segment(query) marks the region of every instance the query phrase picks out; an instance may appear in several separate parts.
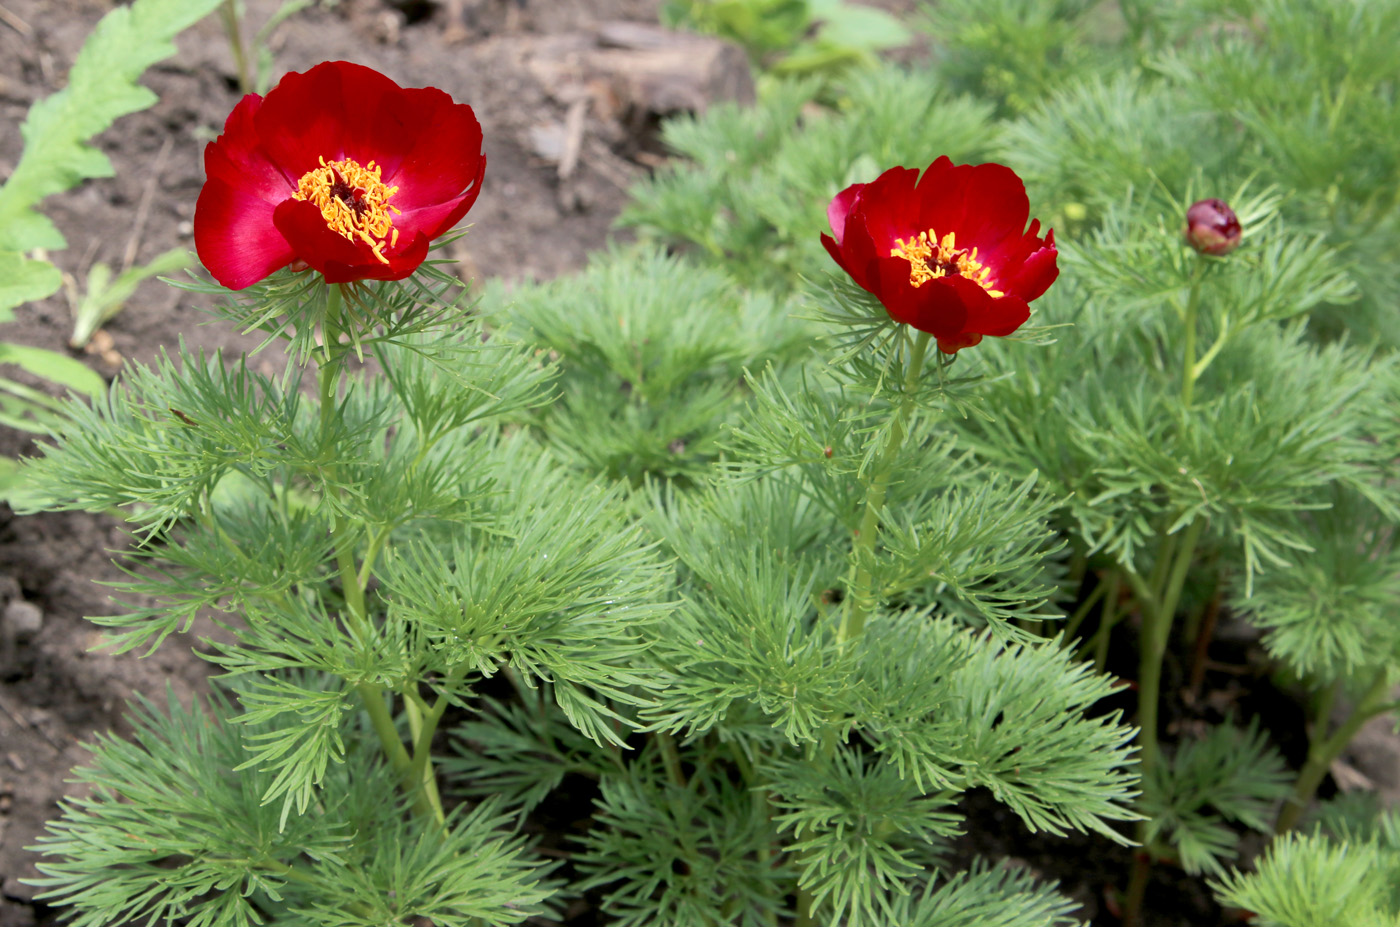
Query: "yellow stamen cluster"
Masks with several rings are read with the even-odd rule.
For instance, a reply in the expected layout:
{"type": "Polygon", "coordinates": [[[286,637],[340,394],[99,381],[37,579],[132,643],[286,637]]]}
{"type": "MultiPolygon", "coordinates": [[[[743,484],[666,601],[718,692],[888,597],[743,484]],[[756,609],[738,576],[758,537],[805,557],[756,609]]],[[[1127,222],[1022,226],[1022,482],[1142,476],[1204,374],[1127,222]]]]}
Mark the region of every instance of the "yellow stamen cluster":
{"type": "Polygon", "coordinates": [[[990,286],[991,270],[977,261],[977,247],[964,251],[956,248],[955,233],[949,232],[939,240],[932,229],[908,239],[896,239],[896,247],[891,250],[890,256],[902,258],[910,262],[910,285],[917,288],[932,279],[955,273],[974,281],[993,297],[1001,297],[1005,293],[990,286]]]}
{"type": "Polygon", "coordinates": [[[390,262],[383,252],[386,242],[390,248],[396,247],[399,233],[393,226],[391,212],[396,215],[401,211],[387,202],[398,191],[398,187],[384,184],[381,178],[381,168],[371,160],[365,167],[350,158],[327,162],[322,156],[319,167],[308,172],[301,177],[293,198],[311,203],[319,209],[329,228],[351,241],[361,240],[370,247],[377,259],[386,264],[390,262]]]}

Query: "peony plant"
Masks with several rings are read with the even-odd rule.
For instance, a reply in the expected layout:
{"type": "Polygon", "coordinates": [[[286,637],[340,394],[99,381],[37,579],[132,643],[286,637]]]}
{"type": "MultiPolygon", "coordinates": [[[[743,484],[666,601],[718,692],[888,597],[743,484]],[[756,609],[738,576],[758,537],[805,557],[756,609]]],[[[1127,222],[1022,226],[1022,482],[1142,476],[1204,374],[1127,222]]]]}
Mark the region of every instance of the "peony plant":
{"type": "MultiPolygon", "coordinates": [[[[195,246],[213,282],[183,285],[219,298],[226,321],[262,330],[285,348],[285,375],[269,378],[241,359],[176,352],[128,376],[27,465],[32,480],[65,508],[123,508],[140,543],[125,554],[124,612],[96,618],[117,650],[150,649],[207,614],[223,629],[204,654],[223,671],[202,705],[137,705],[132,740],[104,736],[41,847],[44,899],[67,905],[76,924],[192,918],[202,923],[507,924],[556,913],[568,893],[588,892],[617,924],[933,923],[996,906],[1012,925],[1068,924],[1069,903],[1031,878],[980,865],[958,873],[942,860],[963,819],[956,796],[983,786],[1037,831],[1094,831],[1122,841],[1115,823],[1133,819],[1130,727],[1086,712],[1112,684],[1014,622],[1045,607],[1059,558],[1034,481],[956,465],[942,411],[971,403],[980,385],[948,376],[958,352],[1019,328],[1057,273],[1053,235],[1025,231],[1029,200],[1008,168],[935,161],[919,186],[906,168],[837,195],[831,250],[856,283],[835,277],[806,296],[837,326],[821,336],[725,286],[700,287],[690,311],[748,332],[782,332],[767,349],[706,353],[684,326],[656,327],[669,298],[636,303],[634,343],[592,376],[634,376],[618,392],[664,402],[650,380],[710,393],[714,452],[679,470],[590,473],[550,412],[558,370],[546,352],[511,335],[511,307],[462,308],[463,287],[430,252],[469,211],[485,179],[480,129],[469,106],[347,62],[327,62],[240,101],[204,154],[208,178],[196,205],[195,246]],[[596,798],[587,830],[569,839],[566,866],[547,864],[527,826],[580,779],[596,798]],[[755,402],[728,387],[736,356],[769,365],[744,381],[755,402]],[[792,376],[816,348],[837,360],[806,383],[792,376]]],[[[607,305],[527,313],[522,329],[551,343],[565,368],[583,363],[621,330],[589,327],[588,312],[613,320],[642,281],[607,289],[607,305]]],[[[674,277],[667,298],[699,284],[695,267],[641,264],[674,277]]],[[[642,419],[639,441],[664,422],[642,419]]]]}
{"type": "MultiPolygon", "coordinates": [[[[824,95],[796,83],[771,92],[753,112],[720,110],[667,125],[665,135],[684,160],[641,184],[627,217],[642,232],[774,291],[821,274],[825,258],[794,231],[814,222],[815,202],[786,195],[784,182],[836,192],[892,163],[912,163],[935,138],[959,160],[999,160],[1020,175],[1056,231],[1058,281],[1034,305],[1056,324],[1054,347],[1032,351],[993,338],[958,353],[967,377],[986,377],[978,398],[947,419],[970,463],[1036,479],[1055,504],[1048,518],[1068,550],[1049,620],[1023,612],[1018,628],[1059,638],[1095,668],[1111,670],[1132,687],[1113,700],[1136,714],[1143,777],[1134,853],[1103,892],[1104,916],[1140,922],[1181,899],[1184,878],[1225,877],[1253,830],[1269,834],[1304,827],[1362,723],[1396,711],[1397,655],[1382,604],[1393,598],[1396,247],[1393,77],[1381,35],[1397,24],[1395,4],[1333,5],[1281,0],[1241,13],[1206,4],[1122,4],[1120,32],[1100,29],[1104,10],[1090,3],[947,2],[925,10],[937,58],[929,69],[880,68],[824,95]],[[1291,710],[1306,718],[1309,747],[1283,755],[1291,710]]],[[[903,320],[927,312],[953,335],[974,315],[940,307],[898,269],[898,256],[871,246],[851,274],[867,291],[906,295],[903,320]],[[892,269],[877,277],[874,258],[892,269]]],[[[953,278],[961,233],[943,257],[949,281],[985,306],[989,292],[953,278]]],[[[902,249],[923,230],[915,222],[879,245],[902,249]]],[[[1286,880],[1270,880],[1279,911],[1302,910],[1282,888],[1286,880]]]]}
{"type": "Polygon", "coordinates": [[[1395,821],[1363,810],[1312,825],[1316,796],[1361,723],[1395,710],[1394,555],[1397,369],[1383,311],[1393,286],[1395,162],[1385,144],[1389,8],[1276,0],[1244,20],[1197,3],[1167,13],[1124,3],[1124,44],[1012,25],[1082,20],[1087,4],[1009,0],[933,11],[964,47],[924,71],[882,65],[830,85],[774,82],[754,110],[725,107],[669,124],[665,136],[688,157],[639,187],[628,218],[656,241],[599,254],[577,279],[470,292],[434,254],[489,180],[471,107],[347,62],[327,62],[240,102],[207,153],[195,240],[223,317],[286,351],[282,377],[183,351],[132,373],[27,466],[35,484],[68,507],[125,509],[139,544],[126,553],[125,612],[100,618],[118,649],[148,649],[210,613],[224,626],[206,656],[224,671],[203,706],[137,706],[132,740],[106,737],[43,846],[46,896],[86,924],[187,917],[206,924],[568,921],[573,903],[620,925],[1052,925],[1151,922],[1184,878],[1207,877],[1220,898],[1286,927],[1390,916],[1395,821]],[[1082,909],[1025,870],[958,846],[993,804],[1008,842],[1088,832],[1124,866],[1082,909]],[[1269,722],[1217,681],[1223,668],[1264,693],[1298,695],[1310,743],[1291,772],[1269,722]],[[1284,833],[1249,871],[1234,872],[1248,831],[1284,833]],[[1046,74],[1023,48],[1050,48],[1077,68],[1046,74]]]}

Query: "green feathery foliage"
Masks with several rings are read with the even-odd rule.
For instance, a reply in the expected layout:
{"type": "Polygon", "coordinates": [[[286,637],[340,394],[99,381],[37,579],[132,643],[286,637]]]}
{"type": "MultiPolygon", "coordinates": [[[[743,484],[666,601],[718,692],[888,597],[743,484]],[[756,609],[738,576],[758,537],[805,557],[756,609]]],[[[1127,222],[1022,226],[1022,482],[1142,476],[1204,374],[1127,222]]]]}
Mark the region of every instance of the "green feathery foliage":
{"type": "Polygon", "coordinates": [[[693,482],[717,459],[722,424],[734,418],[744,397],[743,369],[769,363],[788,366],[809,351],[810,334],[791,318],[786,304],[764,294],[741,292],[723,273],[649,249],[632,252],[612,251],[596,257],[579,277],[518,289],[507,296],[497,290],[487,299],[504,303],[504,317],[522,323],[526,332],[560,359],[562,399],[541,412],[537,422],[542,435],[565,456],[577,461],[583,469],[637,485],[647,476],[693,482]]]}
{"type": "Polygon", "coordinates": [[[1311,689],[1309,754],[1275,827],[1288,830],[1360,723],[1388,711],[1399,652],[1383,618],[1395,591],[1400,369],[1394,361],[1395,215],[1393,0],[1085,4],[1076,0],[952,2],[927,10],[944,46],[929,68],[874,67],[829,81],[766,80],[760,104],[671,120],[663,135],[682,159],[638,186],[625,220],[654,242],[598,256],[574,279],[491,290],[470,308],[441,262],[405,282],[330,288],[288,271],[236,296],[218,291],[224,318],[289,348],[283,378],[179,349],[132,373],[29,466],[38,487],[71,508],[125,507],[142,543],[125,557],[121,614],[98,618],[120,649],[149,648],[207,614],[226,627],[206,656],[225,671],[209,710],[140,711],[136,741],[98,744],[90,799],[74,800],[45,842],[49,897],[76,902],[83,925],[111,913],[212,923],[521,922],[557,893],[593,892],[610,922],[626,925],[1069,927],[1072,905],[1021,871],[949,858],[965,791],[982,789],[1036,833],[1089,832],[1216,878],[1221,895],[1282,926],[1396,924],[1395,823],[1279,841],[1252,875],[1226,875],[1244,830],[1265,830],[1290,778],[1260,727],[1219,726],[1192,740],[1158,721],[1169,647],[1196,643],[1221,603],[1263,629],[1266,652],[1311,689]],[[818,240],[832,195],[895,164],[921,168],[943,153],[960,162],[997,156],[1026,176],[1035,215],[1057,227],[1061,276],[1018,335],[943,356],[832,267],[818,240]],[[1181,241],[1187,203],[1227,197],[1244,225],[1243,244],[1227,257],[1201,257],[1181,241]],[[593,815],[557,836],[571,884],[553,884],[514,833],[550,820],[589,795],[593,815]],[[1131,617],[1139,728],[1102,703],[1120,687],[1100,670],[1131,617]],[[299,372],[315,362],[320,396],[302,393],[299,372]],[[367,353],[384,375],[349,371],[367,353]],[[1332,719],[1340,695],[1356,696],[1349,715],[1332,719]]]}
{"type": "Polygon", "coordinates": [[[1333,487],[1329,506],[1299,517],[1303,549],[1288,552],[1286,567],[1263,574],[1248,597],[1240,587],[1231,589],[1230,605],[1266,632],[1265,643],[1271,653],[1299,677],[1370,679],[1379,669],[1400,664],[1400,630],[1393,619],[1393,604],[1400,595],[1400,551],[1395,550],[1393,522],[1357,492],[1333,487]]]}
{"type": "Polygon", "coordinates": [[[1094,18],[1103,18],[1091,0],[944,0],[940,3],[922,3],[919,25],[935,43],[939,72],[951,80],[958,91],[996,101],[1002,114],[1022,112],[1065,83],[1096,67],[1101,68],[1114,59],[1112,46],[1098,37],[1104,32],[1094,18]]]}
{"type": "Polygon", "coordinates": [[[1288,795],[1291,778],[1279,753],[1269,745],[1254,722],[1246,730],[1237,730],[1228,725],[1214,727],[1200,740],[1180,744],[1170,764],[1156,766],[1152,779],[1144,779],[1142,809],[1149,816],[1148,839],[1166,841],[1178,854],[1182,867],[1190,874],[1206,872],[1218,876],[1224,875],[1223,863],[1237,856],[1240,835],[1232,824],[1258,831],[1270,829],[1269,813],[1274,803],[1288,795]]]}
{"type": "Polygon", "coordinates": [[[1258,863],[1255,872],[1233,874],[1212,885],[1223,902],[1255,913],[1255,921],[1265,927],[1392,927],[1400,922],[1400,817],[1391,811],[1365,831],[1345,831],[1332,837],[1320,832],[1285,835],[1274,843],[1258,863]]]}
{"type": "MultiPolygon", "coordinates": [[[[246,715],[233,725],[234,704],[216,695],[207,708],[183,709],[171,694],[164,711],[144,700],[133,716],[134,740],[103,736],[94,744],[94,763],[75,772],[90,794],[65,800],[63,813],[38,846],[52,860],[40,863],[42,898],[65,901],[80,927],[98,927],[115,919],[164,921],[184,918],[203,927],[244,927],[269,921],[300,925],[369,927],[404,918],[425,917],[446,925],[516,924],[539,912],[549,891],[542,868],[525,857],[522,841],[503,829],[508,822],[489,801],[468,813],[453,813],[441,827],[404,816],[401,801],[390,800],[395,782],[384,762],[360,744],[328,766],[325,798],[290,816],[267,801],[277,784],[271,771],[247,770],[246,756],[281,734],[262,717],[246,715]]],[[[326,728],[335,736],[349,731],[340,724],[326,728]]]]}

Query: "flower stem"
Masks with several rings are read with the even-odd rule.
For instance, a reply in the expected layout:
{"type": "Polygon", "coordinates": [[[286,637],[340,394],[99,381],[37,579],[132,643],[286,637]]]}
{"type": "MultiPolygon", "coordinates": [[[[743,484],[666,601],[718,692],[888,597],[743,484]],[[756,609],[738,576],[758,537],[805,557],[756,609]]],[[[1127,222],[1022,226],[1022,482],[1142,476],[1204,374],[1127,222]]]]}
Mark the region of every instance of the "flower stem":
{"type": "MultiPolygon", "coordinates": [[[[915,393],[932,335],[921,331],[914,340],[905,372],[902,397],[891,418],[885,444],[875,461],[866,493],[861,521],[853,546],[853,578],[837,634],[838,647],[860,638],[877,596],[874,586],[874,563],[879,517],[883,509],[896,458],[906,436],[906,427],[915,405],[915,393]]],[[[796,927],[812,927],[816,924],[814,899],[810,891],[798,886],[796,927]]],[[[819,748],[829,757],[836,749],[835,731],[829,729],[819,748]]]]}
{"type": "Polygon", "coordinates": [[[1064,634],[1067,642],[1075,634],[1086,617],[1093,608],[1105,595],[1108,589],[1108,582],[1099,582],[1083,602],[1069,618],[1064,627],[1064,634]]]}
{"type": "MultiPolygon", "coordinates": [[[[441,823],[445,818],[427,757],[432,737],[446,704],[442,697],[426,717],[420,717],[414,733],[414,753],[410,755],[399,735],[383,686],[370,682],[358,682],[355,687],[364,705],[387,760],[399,779],[401,788],[411,799],[416,813],[441,823]]],[[[337,478],[332,430],[343,369],[343,351],[338,350],[339,331],[336,324],[340,318],[343,295],[341,285],[328,286],[322,350],[316,356],[318,360],[320,451],[330,459],[324,469],[328,491],[334,491],[337,478]]],[[[361,572],[355,561],[355,541],[361,526],[354,525],[339,511],[332,513],[331,536],[345,603],[342,617],[349,632],[364,646],[370,645],[373,629],[364,591],[371,571],[361,572]]]]}
{"type": "MultiPolygon", "coordinates": [[[[1186,332],[1186,341],[1182,345],[1182,406],[1190,410],[1191,400],[1196,392],[1196,379],[1205,369],[1205,364],[1196,364],[1196,323],[1201,307],[1201,275],[1204,269],[1203,262],[1197,262],[1191,273],[1191,293],[1186,298],[1186,308],[1182,313],[1182,324],[1186,332]]],[[[1208,351],[1206,363],[1210,363],[1224,344],[1224,334],[1208,351]]]]}
{"type": "Polygon", "coordinates": [[[682,767],[678,749],[673,737],[667,731],[656,731],[654,737],[658,745],[665,769],[669,780],[675,785],[681,788],[687,788],[687,782],[682,767]]]}
{"type": "Polygon", "coordinates": [[[225,0],[220,9],[222,23],[228,39],[237,74],[240,91],[246,94],[254,90],[248,62],[248,55],[243,41],[241,25],[235,0],[225,0]]]}
{"type": "MultiPolygon", "coordinates": [[[[418,728],[413,737],[412,763],[408,778],[413,784],[415,803],[421,795],[427,812],[441,826],[445,820],[445,814],[442,806],[432,765],[432,742],[441,719],[448,705],[448,697],[441,693],[428,711],[420,714],[418,728]]],[[[460,677],[454,672],[444,684],[450,686],[460,677]]]]}
{"type": "Polygon", "coordinates": [[[1112,630],[1118,620],[1117,609],[1123,576],[1115,569],[1101,583],[1099,588],[1104,590],[1103,601],[1099,619],[1099,625],[1094,634],[1083,646],[1083,651],[1093,651],[1096,672],[1103,672],[1106,664],[1108,648],[1112,630]]]}
{"type": "Polygon", "coordinates": [[[1391,707],[1386,701],[1390,686],[1388,669],[1383,667],[1377,673],[1371,685],[1347,718],[1331,736],[1322,736],[1329,726],[1331,709],[1341,684],[1340,680],[1330,688],[1319,707],[1307,759],[1300,773],[1292,794],[1284,803],[1275,824],[1275,833],[1281,835],[1296,827],[1333,762],[1338,758],[1365,723],[1391,707]]]}
{"type": "MultiPolygon", "coordinates": [[[[1124,573],[1138,598],[1143,618],[1139,644],[1139,712],[1140,775],[1143,783],[1150,783],[1161,760],[1158,727],[1162,670],[1165,652],[1175,614],[1196,547],[1205,524],[1205,518],[1196,518],[1185,528],[1179,541],[1164,528],[1151,581],[1144,581],[1131,568],[1124,573]]],[[[1140,845],[1128,890],[1123,901],[1123,924],[1132,927],[1138,925],[1151,867],[1151,850],[1148,844],[1149,819],[1138,822],[1136,838],[1140,845]]]]}
{"type": "Polygon", "coordinates": [[[1147,885],[1150,879],[1152,862],[1150,852],[1141,848],[1134,853],[1134,863],[1128,888],[1123,897],[1121,905],[1122,915],[1121,924],[1125,927],[1138,927],[1140,920],[1147,885]]]}
{"type": "Polygon", "coordinates": [[[853,552],[855,571],[848,608],[844,612],[838,632],[838,643],[842,644],[860,637],[869,614],[875,605],[876,593],[873,581],[875,550],[880,515],[883,509],[895,460],[906,436],[905,429],[915,404],[914,396],[931,336],[921,331],[915,339],[907,365],[902,398],[891,419],[885,445],[876,461],[864,502],[864,509],[853,552]]]}
{"type": "Polygon", "coordinates": [[[1143,623],[1140,642],[1139,687],[1140,764],[1143,779],[1148,780],[1160,758],[1157,727],[1163,659],[1175,613],[1196,546],[1204,526],[1204,519],[1197,518],[1185,529],[1179,545],[1162,545],[1168,555],[1175,548],[1175,559],[1166,575],[1165,586],[1156,600],[1143,609],[1143,623]]]}
{"type": "MultiPolygon", "coordinates": [[[[1197,365],[1197,326],[1202,280],[1202,267],[1199,261],[1192,274],[1191,286],[1186,307],[1183,314],[1184,332],[1182,387],[1182,406],[1189,409],[1193,399],[1195,381],[1203,369],[1197,365]]],[[[1212,346],[1211,352],[1218,352],[1219,346],[1212,346]]]]}

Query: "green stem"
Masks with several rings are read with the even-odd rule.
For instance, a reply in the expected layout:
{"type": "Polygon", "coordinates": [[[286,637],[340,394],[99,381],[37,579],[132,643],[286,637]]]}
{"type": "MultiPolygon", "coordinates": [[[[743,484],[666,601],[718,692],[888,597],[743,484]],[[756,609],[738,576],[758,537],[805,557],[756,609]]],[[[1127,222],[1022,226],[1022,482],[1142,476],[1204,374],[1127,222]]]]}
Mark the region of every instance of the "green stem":
{"type": "Polygon", "coordinates": [[[398,734],[391,712],[385,702],[385,692],[382,687],[369,683],[360,683],[355,687],[364,703],[371,722],[392,769],[399,775],[401,784],[407,792],[416,794],[416,780],[411,779],[412,761],[398,734]]]}
{"type": "Polygon", "coordinates": [[[1064,630],[1066,641],[1073,636],[1094,606],[1105,596],[1108,586],[1107,582],[1100,582],[1070,617],[1066,623],[1064,630]]]}
{"type": "MultiPolygon", "coordinates": [[[[1138,714],[1141,776],[1144,782],[1150,782],[1161,760],[1158,732],[1161,680],[1165,652],[1175,614],[1196,547],[1205,523],[1204,518],[1197,518],[1183,531],[1180,541],[1168,543],[1172,537],[1164,534],[1159,549],[1163,559],[1175,556],[1169,568],[1160,563],[1154,565],[1153,578],[1161,577],[1162,587],[1145,583],[1131,570],[1124,571],[1138,596],[1143,617],[1139,646],[1139,710],[1138,714]]],[[[1150,849],[1147,845],[1148,820],[1142,820],[1137,826],[1137,841],[1142,845],[1123,904],[1123,924],[1132,927],[1140,922],[1141,911],[1151,867],[1150,849]]]]}
{"type": "Polygon", "coordinates": [[[1147,886],[1150,878],[1152,861],[1150,853],[1144,848],[1140,848],[1134,855],[1134,864],[1128,888],[1122,900],[1122,927],[1138,927],[1147,886]]]}
{"type": "Polygon", "coordinates": [[[391,531],[391,526],[385,524],[377,531],[371,537],[358,574],[358,583],[361,589],[367,588],[370,578],[373,574],[373,567],[391,531]]]}
{"type": "MultiPolygon", "coordinates": [[[[1150,608],[1143,608],[1143,623],[1140,642],[1139,689],[1140,762],[1143,779],[1147,779],[1159,760],[1159,750],[1157,726],[1163,661],[1175,613],[1196,546],[1204,526],[1204,519],[1197,518],[1184,530],[1182,539],[1175,552],[1175,560],[1166,576],[1166,586],[1150,608]]],[[[1172,547],[1163,544],[1163,550],[1171,551],[1172,547]]]]}
{"type": "MultiPolygon", "coordinates": [[[[853,577],[837,635],[838,647],[860,638],[877,597],[874,581],[875,550],[880,516],[883,509],[895,461],[905,439],[907,423],[914,410],[916,392],[931,337],[929,333],[919,332],[914,340],[905,372],[902,399],[892,415],[885,444],[874,463],[863,506],[862,518],[854,541],[852,555],[853,577]]],[[[797,892],[798,908],[795,927],[812,927],[815,923],[814,900],[810,891],[799,886],[797,892]]],[[[828,728],[821,741],[820,750],[827,757],[836,750],[835,728],[828,728]]]]}
{"type": "Polygon", "coordinates": [[[1168,579],[1168,583],[1158,607],[1158,614],[1164,616],[1165,626],[1162,630],[1163,636],[1159,646],[1165,648],[1166,632],[1170,627],[1170,623],[1177,610],[1194,554],[1205,524],[1205,518],[1197,518],[1191,522],[1184,531],[1182,540],[1178,550],[1176,560],[1168,579]]]}
{"type": "Polygon", "coordinates": [[[1118,607],[1122,581],[1122,574],[1115,569],[1104,583],[1107,589],[1098,627],[1090,644],[1094,654],[1095,671],[1101,673],[1106,669],[1107,653],[1112,631],[1118,620],[1118,607]]]}
{"type": "Polygon", "coordinates": [[[915,339],[906,370],[902,400],[892,416],[885,445],[876,461],[864,502],[864,510],[852,553],[855,572],[848,608],[844,612],[838,635],[838,644],[859,638],[876,599],[873,579],[876,542],[880,515],[883,509],[895,460],[906,436],[905,429],[915,404],[914,398],[931,335],[921,331],[915,339]]]}
{"type": "Polygon", "coordinates": [[[659,748],[669,780],[675,785],[681,788],[687,788],[687,783],[683,771],[677,746],[672,736],[664,731],[656,731],[654,736],[659,748]]]}
{"type": "Polygon", "coordinates": [[[248,63],[248,57],[242,37],[242,31],[235,0],[225,0],[220,9],[222,23],[228,38],[241,92],[245,94],[252,93],[254,89],[248,63]]]}
{"type": "MultiPolygon", "coordinates": [[[[1183,316],[1185,342],[1183,349],[1183,369],[1182,398],[1183,406],[1189,410],[1192,403],[1195,381],[1200,372],[1197,366],[1196,357],[1197,323],[1200,299],[1202,278],[1202,266],[1199,262],[1192,274],[1191,287],[1187,304],[1183,316]]],[[[1219,350],[1213,346],[1212,351],[1219,350]]]]}
{"type": "Polygon", "coordinates": [[[1152,571],[1148,579],[1148,586],[1149,594],[1155,610],[1162,599],[1170,568],[1174,560],[1176,546],[1180,538],[1175,534],[1162,533],[1159,537],[1158,548],[1152,571]]]}
{"type": "MultiPolygon", "coordinates": [[[[411,712],[410,719],[419,721],[414,727],[414,754],[410,755],[399,735],[383,686],[362,681],[356,687],[390,766],[399,778],[401,788],[411,799],[415,812],[441,823],[444,815],[430,767],[425,762],[427,751],[421,747],[425,739],[430,743],[441,709],[430,719],[411,712]]],[[[328,491],[337,481],[332,430],[343,366],[343,353],[337,350],[339,334],[336,323],[340,316],[343,294],[340,285],[328,287],[322,350],[317,356],[319,368],[319,423],[322,453],[331,461],[324,469],[328,491]]],[[[345,602],[344,617],[347,629],[367,647],[373,635],[373,627],[364,592],[369,576],[368,569],[362,574],[355,561],[355,541],[359,532],[340,511],[332,514],[331,535],[345,602]]]]}
{"type": "MultiPolygon", "coordinates": [[[[432,744],[436,731],[449,703],[446,694],[440,694],[431,707],[424,711],[424,703],[415,694],[416,706],[412,700],[406,703],[413,706],[418,722],[413,733],[413,746],[412,761],[409,777],[424,797],[433,819],[440,825],[444,823],[445,817],[432,765],[432,744]]],[[[455,669],[447,678],[445,685],[452,686],[461,676],[455,669]]]]}
{"type": "Polygon", "coordinates": [[[1331,736],[1322,737],[1329,724],[1331,708],[1341,684],[1339,680],[1324,698],[1318,712],[1308,756],[1291,796],[1285,802],[1276,821],[1275,834],[1283,834],[1296,827],[1332,764],[1341,754],[1366,722],[1388,710],[1389,672],[1383,667],[1376,675],[1371,685],[1347,718],[1331,736]]]}
{"type": "Polygon", "coordinates": [[[1220,331],[1215,340],[1205,353],[1195,363],[1192,368],[1192,376],[1193,380],[1200,377],[1205,370],[1221,351],[1227,342],[1231,333],[1230,326],[1230,320],[1227,315],[1220,323],[1220,331]]]}
{"type": "Polygon", "coordinates": [[[798,908],[794,927],[815,927],[817,922],[813,910],[813,897],[809,890],[799,889],[798,896],[798,908]]]}

